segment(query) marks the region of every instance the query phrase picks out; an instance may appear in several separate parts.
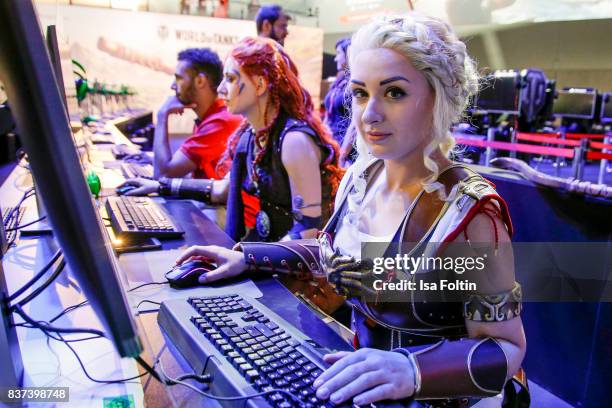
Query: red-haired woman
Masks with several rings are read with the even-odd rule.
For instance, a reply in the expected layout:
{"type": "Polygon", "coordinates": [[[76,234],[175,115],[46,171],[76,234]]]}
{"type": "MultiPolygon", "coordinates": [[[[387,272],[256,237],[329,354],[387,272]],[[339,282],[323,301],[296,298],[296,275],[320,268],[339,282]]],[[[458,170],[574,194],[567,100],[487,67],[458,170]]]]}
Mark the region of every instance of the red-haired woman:
{"type": "Polygon", "coordinates": [[[230,138],[225,159],[221,161],[219,173],[228,175],[222,180],[168,179],[153,180],[135,179],[127,183],[139,187],[128,194],[139,195],[158,192],[162,195],[172,195],[197,199],[210,204],[227,204],[226,231],[235,241],[276,241],[290,239],[313,238],[331,213],[332,200],[343,173],[338,166],[338,146],[314,110],[310,94],[300,83],[295,65],[277,42],[263,38],[247,38],[238,43],[225,62],[223,79],[218,88],[218,96],[225,100],[230,113],[243,115],[245,120],[237,132],[230,138]]]}
{"type": "Polygon", "coordinates": [[[226,232],[235,239],[243,238],[250,241],[273,241],[313,237],[330,214],[332,197],[339,183],[341,172],[337,165],[338,147],[314,110],[311,98],[298,79],[295,66],[279,44],[271,40],[262,38],[248,38],[238,43],[225,63],[223,80],[218,88],[218,95],[225,100],[230,113],[245,115],[246,121],[228,142],[232,159],[231,176],[228,190],[226,232]],[[258,201],[260,207],[256,210],[252,204],[258,201]]]}

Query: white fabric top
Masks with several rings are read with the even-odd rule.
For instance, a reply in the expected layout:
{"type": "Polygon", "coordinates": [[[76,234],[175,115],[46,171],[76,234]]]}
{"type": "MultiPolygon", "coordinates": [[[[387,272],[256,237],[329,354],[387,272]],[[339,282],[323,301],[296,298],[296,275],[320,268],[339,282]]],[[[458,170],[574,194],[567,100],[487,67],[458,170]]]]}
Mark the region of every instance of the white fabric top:
{"type": "MultiPolygon", "coordinates": [[[[394,225],[390,225],[386,230],[390,231],[388,234],[375,236],[368,233],[372,228],[371,218],[366,216],[361,218],[358,223],[354,224],[349,221],[348,217],[342,217],[338,222],[334,243],[334,247],[339,248],[342,254],[354,257],[356,259],[361,259],[361,243],[380,242],[389,243],[393,238],[400,225],[406,210],[403,203],[397,202],[397,218],[393,220],[394,225]]],[[[383,169],[369,187],[362,204],[363,207],[369,207],[368,211],[363,213],[364,215],[369,212],[376,213],[376,209],[382,204],[382,198],[377,194],[384,185],[386,179],[386,175],[383,169]]],[[[342,204],[340,201],[345,195],[343,190],[347,188],[346,183],[348,179],[349,171],[343,179],[337,195],[336,209],[342,204]]]]}

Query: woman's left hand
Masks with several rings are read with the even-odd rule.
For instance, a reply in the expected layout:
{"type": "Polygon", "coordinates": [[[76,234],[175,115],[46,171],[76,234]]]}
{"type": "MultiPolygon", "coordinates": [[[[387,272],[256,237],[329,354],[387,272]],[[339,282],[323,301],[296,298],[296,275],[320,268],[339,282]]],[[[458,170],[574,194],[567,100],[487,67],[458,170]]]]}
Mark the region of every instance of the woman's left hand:
{"type": "Polygon", "coordinates": [[[364,348],[353,352],[341,352],[325,355],[324,360],[333,365],[321,374],[319,378],[313,384],[317,391],[316,396],[321,399],[329,399],[336,405],[352,398],[354,404],[362,406],[374,402],[387,399],[396,400],[411,396],[414,392],[414,374],[412,365],[407,357],[402,354],[395,352],[364,348]]]}

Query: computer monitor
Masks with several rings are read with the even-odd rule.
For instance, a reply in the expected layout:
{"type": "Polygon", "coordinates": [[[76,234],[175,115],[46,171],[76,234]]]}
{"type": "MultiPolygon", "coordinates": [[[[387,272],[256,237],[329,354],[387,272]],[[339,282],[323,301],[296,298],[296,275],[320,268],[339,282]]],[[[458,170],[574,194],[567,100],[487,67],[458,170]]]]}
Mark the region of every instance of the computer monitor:
{"type": "Polygon", "coordinates": [[[55,79],[57,82],[58,88],[64,102],[65,108],[68,116],[68,109],[66,101],[66,97],[65,86],[63,78],[62,69],[60,59],[60,53],[58,44],[56,28],[53,24],[47,27],[46,36],[47,50],[51,61],[55,79]]]}
{"type": "Polygon", "coordinates": [[[108,236],[88,188],[71,137],[71,131],[62,103],[60,90],[56,84],[38,20],[31,0],[2,0],[0,6],[0,79],[4,82],[14,115],[26,150],[29,156],[32,173],[46,206],[48,219],[53,227],[54,235],[62,250],[66,261],[103,325],[105,333],[122,357],[135,357],[140,355],[142,348],[137,329],[122,285],[119,267],[108,236]]]}
{"type": "Polygon", "coordinates": [[[553,113],[555,117],[584,119],[593,119],[595,115],[595,109],[597,92],[595,90],[580,88],[572,88],[568,89],[559,90],[553,105],[553,113]]]}
{"type": "Polygon", "coordinates": [[[518,114],[520,110],[520,92],[521,86],[520,73],[516,71],[511,70],[509,71],[497,71],[486,77],[481,82],[480,89],[475,101],[475,107],[476,111],[483,111],[487,113],[508,114],[518,114]]]}
{"type": "Polygon", "coordinates": [[[612,123],[612,92],[604,93],[602,97],[602,103],[600,117],[602,123],[612,123]]]}

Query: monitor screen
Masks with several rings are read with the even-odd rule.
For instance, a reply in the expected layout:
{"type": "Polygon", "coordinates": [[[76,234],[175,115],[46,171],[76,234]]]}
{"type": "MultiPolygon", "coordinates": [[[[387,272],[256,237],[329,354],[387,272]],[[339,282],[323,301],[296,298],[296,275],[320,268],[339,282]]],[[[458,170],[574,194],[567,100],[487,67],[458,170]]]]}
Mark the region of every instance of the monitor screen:
{"type": "Polygon", "coordinates": [[[72,272],[103,325],[106,335],[113,343],[121,356],[136,357],[143,351],[136,325],[127,301],[117,260],[113,252],[110,241],[85,180],[71,136],[71,132],[58,86],[49,85],[56,83],[40,26],[31,1],[21,0],[2,0],[0,6],[0,79],[4,83],[14,116],[26,151],[29,157],[31,170],[47,212],[47,218],[52,227],[54,235],[72,272]]]}
{"type": "Polygon", "coordinates": [[[595,111],[596,92],[582,89],[572,89],[568,90],[559,90],[553,105],[553,114],[558,117],[574,118],[593,119],[595,111]]]}
{"type": "Polygon", "coordinates": [[[476,98],[476,110],[489,113],[512,114],[518,114],[520,110],[520,77],[518,72],[510,71],[508,72],[496,73],[485,78],[480,85],[481,88],[476,98]]]}
{"type": "Polygon", "coordinates": [[[602,100],[601,115],[601,122],[604,123],[612,123],[612,91],[611,93],[607,93],[603,94],[602,100]]]}

